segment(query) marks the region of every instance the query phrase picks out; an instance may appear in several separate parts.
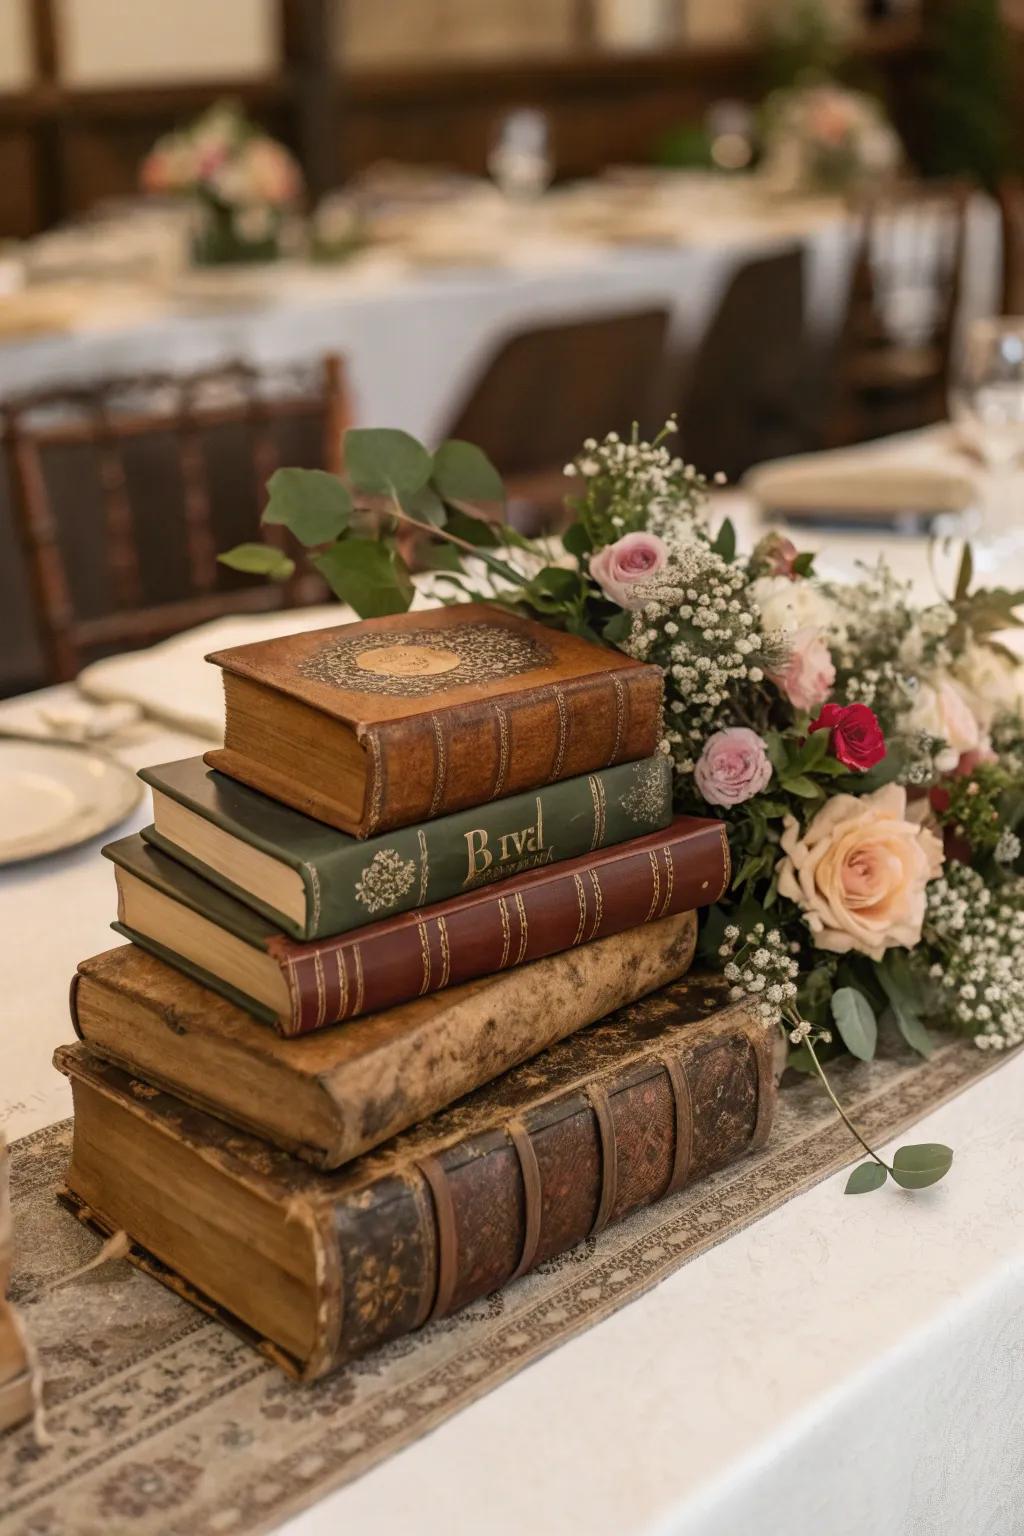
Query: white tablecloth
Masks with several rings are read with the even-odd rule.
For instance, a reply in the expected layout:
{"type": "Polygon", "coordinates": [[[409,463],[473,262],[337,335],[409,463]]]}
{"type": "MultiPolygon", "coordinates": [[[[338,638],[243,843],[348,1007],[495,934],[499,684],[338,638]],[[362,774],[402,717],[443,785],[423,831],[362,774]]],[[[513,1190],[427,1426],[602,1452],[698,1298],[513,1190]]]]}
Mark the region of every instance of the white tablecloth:
{"type": "MultiPolygon", "coordinates": [[[[288,1524],[289,1536],[331,1536],[342,1530],[371,1530],[379,1536],[445,1536],[486,1530],[492,1536],[748,1536],[1022,1536],[1024,1520],[1024,1056],[1019,1056],[919,1125],[911,1140],[948,1142],[957,1152],[951,1177],[931,1191],[843,1198],[844,1173],[827,1181],[676,1273],[649,1295],[543,1360],[383,1466],[288,1524]]],[[[0,931],[4,962],[0,1119],[16,1137],[70,1112],[66,1083],[48,1066],[52,1048],[72,1038],[65,997],[76,961],[112,943],[113,877],[95,844],[21,869],[0,871],[0,931]]],[[[203,750],[204,739],[149,722],[119,756],[136,767],[203,750]]],[[[38,695],[0,707],[0,725],[25,724],[42,700],[38,695]]],[[[925,553],[920,540],[898,543],[896,555],[920,577],[925,553]]],[[[829,563],[848,567],[857,542],[825,541],[829,563]]],[[[178,686],[187,692],[202,665],[192,645],[178,686]]],[[[147,820],[141,806],[125,832],[147,820]]]]}

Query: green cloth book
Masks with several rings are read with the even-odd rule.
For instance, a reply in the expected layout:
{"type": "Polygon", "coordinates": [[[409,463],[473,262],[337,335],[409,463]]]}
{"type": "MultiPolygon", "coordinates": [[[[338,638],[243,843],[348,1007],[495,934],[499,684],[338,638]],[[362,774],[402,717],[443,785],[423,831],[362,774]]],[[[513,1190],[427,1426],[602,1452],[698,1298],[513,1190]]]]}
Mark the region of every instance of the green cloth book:
{"type": "Polygon", "coordinates": [[[671,773],[668,758],[658,756],[601,770],[362,841],[303,814],[207,767],[200,756],[143,770],[139,775],[153,790],[154,823],[141,834],[146,840],[264,916],[294,938],[305,940],[335,936],[410,910],[443,901],[489,883],[665,829],[672,816],[671,773]]]}

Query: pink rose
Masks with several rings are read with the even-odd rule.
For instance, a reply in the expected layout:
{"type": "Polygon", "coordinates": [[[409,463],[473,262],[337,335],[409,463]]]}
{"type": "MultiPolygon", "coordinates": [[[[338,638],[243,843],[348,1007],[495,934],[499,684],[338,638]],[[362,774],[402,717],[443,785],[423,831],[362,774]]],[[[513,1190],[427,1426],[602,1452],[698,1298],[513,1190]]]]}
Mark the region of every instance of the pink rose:
{"type": "Polygon", "coordinates": [[[753,730],[745,727],[735,727],[721,730],[708,737],[694,771],[695,781],[702,796],[711,804],[727,806],[740,804],[763,792],[771,779],[772,768],[764,742],[753,730]]]}
{"type": "Polygon", "coordinates": [[[835,669],[828,649],[818,628],[811,626],[798,629],[791,636],[789,657],[783,669],[772,675],[772,679],[795,709],[805,711],[816,709],[826,700],[835,681],[835,669]]]}
{"type": "Polygon", "coordinates": [[[790,539],[775,531],[764,536],[759,542],[754,550],[752,563],[763,568],[769,576],[782,576],[792,581],[798,579],[794,567],[799,554],[797,547],[790,539]]]}
{"type": "Polygon", "coordinates": [[[635,532],[625,536],[590,557],[589,571],[607,597],[624,609],[636,609],[643,606],[644,594],[636,592],[635,587],[657,575],[667,564],[668,552],[664,542],[658,536],[645,532],[635,532]]]}

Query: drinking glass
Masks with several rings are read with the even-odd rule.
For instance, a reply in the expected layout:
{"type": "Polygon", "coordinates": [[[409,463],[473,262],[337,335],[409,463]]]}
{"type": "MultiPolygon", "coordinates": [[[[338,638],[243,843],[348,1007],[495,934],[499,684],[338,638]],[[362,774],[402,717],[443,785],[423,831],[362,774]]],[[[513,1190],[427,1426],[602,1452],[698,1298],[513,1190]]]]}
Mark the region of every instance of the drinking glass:
{"type": "Polygon", "coordinates": [[[501,121],[487,164],[493,180],[507,197],[530,199],[542,194],[552,179],[554,167],[550,149],[549,123],[545,113],[534,109],[520,109],[507,114],[501,121]]]}
{"type": "Polygon", "coordinates": [[[976,319],[967,329],[957,378],[951,397],[951,413],[967,443],[982,460],[989,475],[981,533],[982,538],[1017,545],[1024,530],[1024,477],[1020,474],[1024,450],[1024,317],[976,319]]]}

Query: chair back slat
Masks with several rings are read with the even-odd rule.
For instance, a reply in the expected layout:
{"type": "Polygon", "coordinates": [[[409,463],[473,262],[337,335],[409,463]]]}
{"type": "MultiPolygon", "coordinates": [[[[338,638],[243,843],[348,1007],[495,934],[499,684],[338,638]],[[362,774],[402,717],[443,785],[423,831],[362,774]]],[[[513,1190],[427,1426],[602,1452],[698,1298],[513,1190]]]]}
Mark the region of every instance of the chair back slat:
{"type": "MultiPolygon", "coordinates": [[[[221,446],[235,454],[236,428],[261,492],[280,457],[276,431],[285,420],[319,427],[312,449],[318,467],[339,470],[348,410],[340,361],[327,356],[312,380],[309,367],[266,373],[239,363],[189,376],[150,376],[109,380],[84,388],[55,389],[0,403],[0,441],[9,465],[14,517],[29,572],[37,620],[52,681],[73,678],[91,652],[148,643],[220,613],[250,611],[320,600],[324,585],[299,575],[280,587],[246,582],[217,563],[218,543],[236,542],[218,535],[208,451],[212,433],[230,430],[221,446]],[[77,613],[78,566],[72,583],[66,544],[77,520],[79,549],[85,541],[87,498],[81,497],[81,457],[90,458],[97,488],[109,593],[100,616],[77,613]],[[177,581],[174,553],[184,551],[183,594],[147,593],[146,570],[153,566],[153,538],[163,539],[158,581],[177,581]],[[160,523],[154,523],[139,465],[159,478],[160,523]],[[56,477],[47,474],[47,454],[73,456],[73,476],[56,477]],[[178,476],[166,477],[157,464],[156,452],[172,453],[178,476]],[[180,532],[176,540],[167,523],[168,505],[180,532]]],[[[265,529],[272,543],[284,542],[284,530],[265,529]]],[[[232,467],[228,483],[232,487],[246,478],[232,467]]],[[[255,538],[261,502],[251,520],[255,538]]]]}

